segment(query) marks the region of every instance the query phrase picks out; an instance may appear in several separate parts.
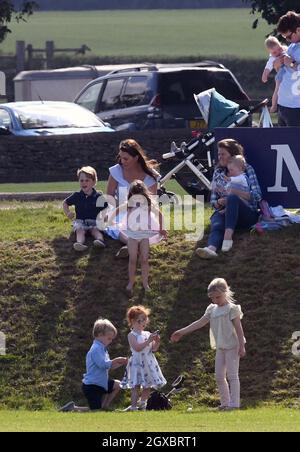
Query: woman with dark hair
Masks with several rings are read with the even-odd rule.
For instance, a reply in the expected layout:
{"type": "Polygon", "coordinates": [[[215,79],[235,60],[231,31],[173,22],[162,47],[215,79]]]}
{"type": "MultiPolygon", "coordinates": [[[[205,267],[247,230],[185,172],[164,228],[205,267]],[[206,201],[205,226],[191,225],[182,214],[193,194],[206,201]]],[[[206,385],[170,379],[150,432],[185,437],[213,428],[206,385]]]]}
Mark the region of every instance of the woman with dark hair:
{"type": "Polygon", "coordinates": [[[260,188],[255,171],[252,166],[246,163],[245,172],[249,186],[249,191],[243,191],[238,189],[232,188],[228,196],[226,192],[226,187],[228,183],[228,171],[227,166],[231,158],[238,155],[244,156],[244,147],[234,139],[226,139],[218,142],[218,163],[213,175],[211,199],[211,204],[214,210],[211,220],[211,229],[208,241],[208,246],[203,248],[199,248],[195,251],[199,257],[206,259],[213,258],[218,256],[217,251],[221,249],[223,252],[227,252],[233,247],[233,234],[236,229],[240,229],[249,228],[257,222],[258,218],[258,204],[262,197],[260,188]]]}
{"type": "MultiPolygon", "coordinates": [[[[143,148],[133,139],[122,140],[119,146],[119,152],[117,158],[117,164],[109,169],[110,174],[107,186],[106,194],[116,199],[119,205],[127,202],[128,195],[130,184],[136,180],[142,180],[150,193],[156,196],[157,192],[157,180],[160,174],[155,170],[160,165],[154,160],[149,160],[143,148]]],[[[109,236],[115,240],[119,240],[125,244],[127,244],[127,237],[117,228],[110,227],[105,231],[109,236]]],[[[128,257],[128,251],[127,246],[123,246],[117,254],[117,257],[128,257]]]]}

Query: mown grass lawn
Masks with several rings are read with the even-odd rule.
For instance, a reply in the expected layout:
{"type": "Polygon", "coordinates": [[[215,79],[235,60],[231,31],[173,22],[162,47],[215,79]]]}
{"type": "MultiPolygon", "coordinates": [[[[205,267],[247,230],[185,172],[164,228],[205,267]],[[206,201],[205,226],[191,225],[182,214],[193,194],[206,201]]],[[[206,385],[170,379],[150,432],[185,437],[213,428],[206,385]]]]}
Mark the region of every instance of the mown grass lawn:
{"type": "MultiPolygon", "coordinates": [[[[79,187],[79,183],[75,181],[73,182],[67,182],[27,183],[12,183],[0,184],[0,193],[11,193],[34,192],[40,192],[73,191],[78,191],[79,187]]],[[[170,180],[166,185],[167,189],[176,193],[182,195],[186,193],[182,188],[175,180],[170,180]]],[[[96,189],[105,192],[107,181],[98,181],[96,189]]]]}
{"type": "Polygon", "coordinates": [[[218,413],[201,408],[190,411],[173,410],[165,413],[152,412],[134,413],[103,413],[77,414],[67,413],[63,414],[52,412],[4,411],[0,411],[0,431],[27,432],[33,431],[38,432],[300,432],[300,410],[276,407],[274,408],[262,408],[250,409],[238,412],[218,413]]]}

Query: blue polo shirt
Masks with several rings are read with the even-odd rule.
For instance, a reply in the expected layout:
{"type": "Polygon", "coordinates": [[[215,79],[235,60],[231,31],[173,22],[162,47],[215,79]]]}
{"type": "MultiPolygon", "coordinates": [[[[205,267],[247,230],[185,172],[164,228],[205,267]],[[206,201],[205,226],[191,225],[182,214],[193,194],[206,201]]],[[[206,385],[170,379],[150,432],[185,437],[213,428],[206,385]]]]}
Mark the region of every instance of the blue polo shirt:
{"type": "Polygon", "coordinates": [[[67,205],[71,206],[75,206],[76,219],[81,220],[85,220],[89,219],[91,220],[95,220],[100,212],[108,207],[108,205],[104,198],[102,193],[98,192],[94,189],[90,196],[86,195],[83,191],[73,193],[71,196],[66,199],[67,205]],[[97,202],[100,197],[103,197],[103,199],[98,201],[98,205],[103,207],[97,207],[97,202]]]}
{"type": "Polygon", "coordinates": [[[108,374],[112,364],[107,350],[103,343],[95,339],[86,357],[86,365],[87,373],[83,375],[83,379],[82,382],[86,385],[95,385],[104,388],[107,392],[108,386],[108,374]]]}
{"type": "Polygon", "coordinates": [[[296,61],[298,65],[298,71],[294,71],[292,68],[284,67],[283,66],[283,70],[280,70],[276,78],[277,80],[281,81],[278,94],[278,105],[285,107],[292,108],[300,108],[300,89],[299,91],[300,81],[300,43],[295,44],[291,44],[288,49],[288,55],[296,61]]]}

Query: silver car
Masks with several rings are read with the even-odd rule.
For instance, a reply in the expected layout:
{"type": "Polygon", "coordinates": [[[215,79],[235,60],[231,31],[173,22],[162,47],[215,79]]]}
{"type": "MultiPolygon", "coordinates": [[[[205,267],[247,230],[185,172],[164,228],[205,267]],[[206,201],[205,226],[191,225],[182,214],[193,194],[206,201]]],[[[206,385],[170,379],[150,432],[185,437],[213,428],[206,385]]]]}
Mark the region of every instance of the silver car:
{"type": "Polygon", "coordinates": [[[56,101],[28,101],[26,102],[20,102],[0,104],[0,135],[31,136],[39,136],[80,134],[98,132],[115,132],[110,126],[106,124],[93,113],[80,106],[73,103],[56,101]]]}

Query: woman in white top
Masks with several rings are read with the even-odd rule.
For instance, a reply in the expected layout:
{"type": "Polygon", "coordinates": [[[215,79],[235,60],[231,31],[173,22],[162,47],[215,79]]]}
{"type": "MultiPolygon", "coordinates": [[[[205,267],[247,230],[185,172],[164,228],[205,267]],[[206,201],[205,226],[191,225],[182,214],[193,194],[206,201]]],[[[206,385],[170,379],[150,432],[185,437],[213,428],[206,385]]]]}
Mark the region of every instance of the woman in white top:
{"type": "MultiPolygon", "coordinates": [[[[151,194],[156,195],[157,193],[157,181],[159,174],[156,170],[158,163],[154,160],[149,160],[141,146],[133,139],[122,140],[119,146],[119,153],[117,157],[118,164],[110,168],[109,167],[110,174],[107,186],[106,194],[116,199],[118,205],[127,202],[130,184],[136,180],[142,180],[151,194]]],[[[127,245],[127,238],[125,234],[120,232],[119,228],[109,227],[105,232],[112,238],[120,241],[127,245]]],[[[117,254],[117,257],[128,257],[128,251],[127,246],[123,246],[117,254]]]]}
{"type": "Polygon", "coordinates": [[[233,293],[225,280],[221,278],[217,278],[212,281],[208,288],[208,295],[212,301],[202,318],[183,328],[173,333],[171,337],[171,342],[178,342],[183,336],[199,329],[210,323],[210,331],[211,347],[216,350],[215,374],[220,396],[221,402],[219,409],[223,410],[240,409],[240,396],[239,363],[240,359],[246,355],[244,334],[241,322],[243,316],[240,305],[234,305],[233,293]]]}

